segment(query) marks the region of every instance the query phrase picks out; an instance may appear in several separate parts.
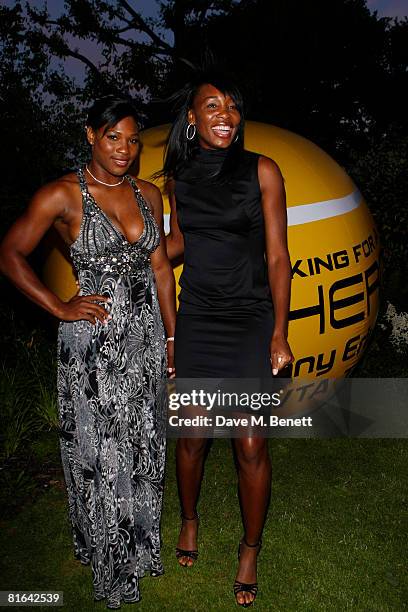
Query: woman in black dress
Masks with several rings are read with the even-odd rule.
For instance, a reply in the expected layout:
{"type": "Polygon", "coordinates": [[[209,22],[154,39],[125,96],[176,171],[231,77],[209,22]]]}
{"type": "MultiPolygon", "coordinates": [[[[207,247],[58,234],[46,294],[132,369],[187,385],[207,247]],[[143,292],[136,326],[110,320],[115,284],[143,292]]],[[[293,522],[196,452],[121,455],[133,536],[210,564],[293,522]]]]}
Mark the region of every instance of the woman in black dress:
{"type": "MultiPolygon", "coordinates": [[[[234,85],[217,76],[202,75],[182,91],[183,102],[169,137],[163,174],[169,180],[171,208],[171,230],[167,240],[168,255],[172,259],[184,253],[184,268],[181,280],[180,306],[177,317],[175,339],[175,361],[177,378],[228,378],[267,377],[276,374],[293,360],[287,338],[291,269],[287,245],[287,223],[284,185],[278,166],[272,160],[243,149],[243,116],[241,95],[234,85]]],[[[244,532],[239,548],[239,561],[234,590],[237,603],[246,607],[254,601],[257,592],[256,563],[270,494],[271,466],[265,437],[246,437],[234,440],[238,469],[238,482],[244,532]]],[[[206,439],[178,439],[176,454],[182,523],[176,554],[180,565],[191,566],[197,558],[198,515],[196,509],[203,469],[206,439]]]]}

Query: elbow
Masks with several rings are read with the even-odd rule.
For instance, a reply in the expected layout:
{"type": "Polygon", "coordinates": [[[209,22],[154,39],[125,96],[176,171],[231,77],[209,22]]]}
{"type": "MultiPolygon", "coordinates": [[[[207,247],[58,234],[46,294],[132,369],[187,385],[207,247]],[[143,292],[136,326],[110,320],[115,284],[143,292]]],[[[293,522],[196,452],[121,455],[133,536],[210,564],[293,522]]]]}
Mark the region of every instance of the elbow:
{"type": "Polygon", "coordinates": [[[10,245],[3,243],[0,246],[0,273],[9,278],[13,278],[15,271],[17,271],[21,262],[23,256],[14,248],[10,245]]]}
{"type": "Polygon", "coordinates": [[[166,279],[171,277],[172,278],[174,277],[172,267],[169,260],[167,259],[159,264],[152,267],[153,272],[157,282],[162,282],[166,279]]]}
{"type": "Polygon", "coordinates": [[[286,250],[279,253],[274,254],[268,257],[268,268],[273,269],[280,269],[289,268],[291,271],[291,263],[289,254],[290,253],[286,250]]]}
{"type": "Polygon", "coordinates": [[[290,284],[292,277],[292,269],[289,254],[281,254],[283,255],[273,257],[269,259],[267,263],[268,275],[271,283],[278,282],[282,282],[287,279],[290,284]]]}

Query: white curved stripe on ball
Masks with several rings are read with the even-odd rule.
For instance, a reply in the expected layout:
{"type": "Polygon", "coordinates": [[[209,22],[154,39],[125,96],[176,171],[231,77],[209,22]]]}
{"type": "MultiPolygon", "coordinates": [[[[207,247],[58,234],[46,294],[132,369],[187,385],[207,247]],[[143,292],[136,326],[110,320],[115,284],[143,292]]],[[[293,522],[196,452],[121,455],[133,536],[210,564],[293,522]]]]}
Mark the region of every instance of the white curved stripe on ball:
{"type": "Polygon", "coordinates": [[[357,208],[360,204],[362,196],[357,188],[355,191],[341,198],[334,199],[307,204],[294,206],[287,209],[288,221],[288,226],[300,225],[321,220],[327,219],[348,213],[357,208]]]}
{"type": "MultiPolygon", "coordinates": [[[[358,189],[342,198],[334,199],[289,207],[287,210],[288,222],[288,226],[300,225],[330,218],[345,214],[355,209],[360,205],[362,197],[358,189]]],[[[170,231],[170,213],[164,214],[164,230],[167,235],[170,231]]]]}

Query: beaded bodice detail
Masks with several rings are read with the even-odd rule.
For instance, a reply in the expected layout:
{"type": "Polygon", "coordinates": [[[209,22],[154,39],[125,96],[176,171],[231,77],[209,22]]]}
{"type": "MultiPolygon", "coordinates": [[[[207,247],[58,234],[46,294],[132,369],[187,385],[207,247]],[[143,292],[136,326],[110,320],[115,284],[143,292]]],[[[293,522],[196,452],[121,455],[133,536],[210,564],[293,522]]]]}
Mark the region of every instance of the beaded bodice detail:
{"type": "Polygon", "coordinates": [[[122,275],[131,274],[146,268],[150,265],[150,254],[159,246],[160,238],[159,229],[153,216],[134,179],[126,174],[126,178],[132,187],[135,195],[135,199],[141,213],[144,227],[142,233],[136,242],[129,242],[127,239],[98,205],[88,189],[83,170],[79,169],[77,173],[82,194],[83,210],[83,216],[79,236],[70,247],[71,258],[77,271],[88,269],[99,273],[108,272],[122,275]]]}

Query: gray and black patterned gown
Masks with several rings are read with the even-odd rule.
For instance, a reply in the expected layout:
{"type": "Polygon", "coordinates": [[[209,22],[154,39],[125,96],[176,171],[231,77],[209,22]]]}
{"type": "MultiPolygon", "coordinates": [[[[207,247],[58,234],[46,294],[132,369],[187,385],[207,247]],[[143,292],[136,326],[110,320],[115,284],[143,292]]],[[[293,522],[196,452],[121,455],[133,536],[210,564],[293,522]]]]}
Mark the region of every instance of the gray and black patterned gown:
{"type": "Polygon", "coordinates": [[[128,177],[144,222],[144,230],[137,243],[129,243],[99,207],[88,190],[83,171],[79,170],[78,175],[83,201],[83,218],[79,236],[70,248],[82,295],[102,294],[112,299],[106,306],[112,317],[106,325],[81,321],[60,323],[58,342],[58,386],[62,459],[68,493],[69,514],[73,529],[75,556],[84,564],[92,564],[95,600],[105,599],[109,608],[119,608],[121,602],[135,602],[139,600],[139,578],[146,572],[156,576],[162,574],[159,525],[162,501],[165,456],[166,366],[165,337],[150,258],[159,243],[159,231],[151,212],[134,180],[128,177]]]}

